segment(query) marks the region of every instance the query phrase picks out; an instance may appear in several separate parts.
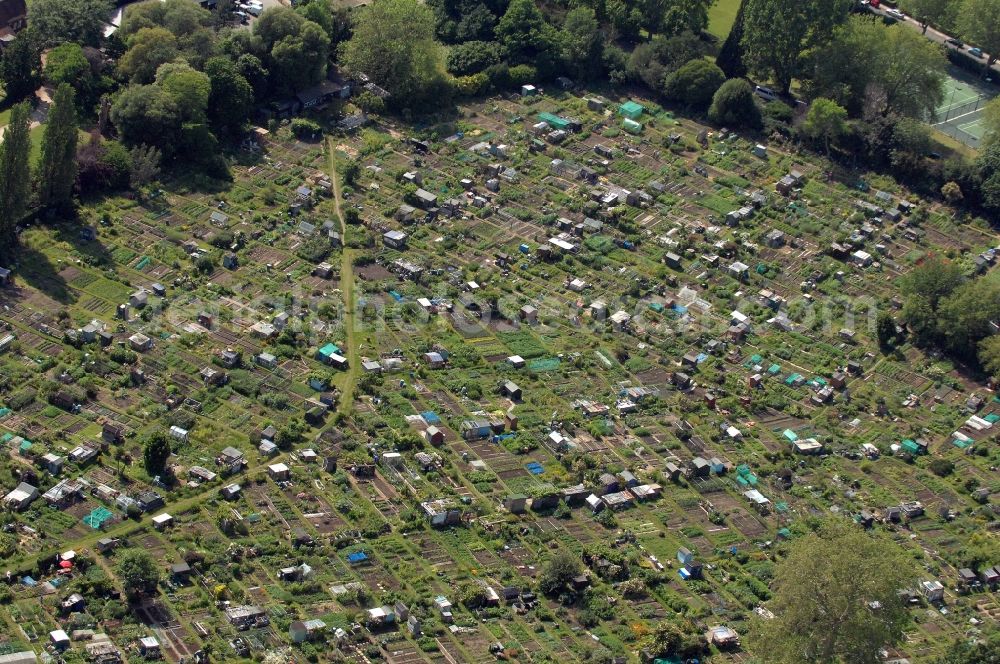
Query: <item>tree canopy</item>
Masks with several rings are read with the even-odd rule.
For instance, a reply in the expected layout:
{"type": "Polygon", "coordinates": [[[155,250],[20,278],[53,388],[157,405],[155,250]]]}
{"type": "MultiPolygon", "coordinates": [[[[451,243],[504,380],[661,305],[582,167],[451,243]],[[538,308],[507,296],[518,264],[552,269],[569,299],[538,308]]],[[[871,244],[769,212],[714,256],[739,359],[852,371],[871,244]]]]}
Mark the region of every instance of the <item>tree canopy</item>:
{"type": "Polygon", "coordinates": [[[694,109],[703,110],[709,106],[716,92],[726,80],[725,74],[718,66],[704,59],[694,59],[685,64],[681,68],[667,76],[664,82],[664,94],[667,98],[679,101],[694,109]]]}
{"type": "Polygon", "coordinates": [[[743,61],[751,71],[774,80],[782,93],[788,91],[793,77],[797,74],[801,55],[808,49],[824,43],[835,27],[846,20],[853,0],[748,0],[744,10],[742,43],[743,51],[743,61]]]}
{"type": "Polygon", "coordinates": [[[940,24],[945,18],[949,17],[955,3],[945,0],[902,0],[901,4],[901,8],[921,24],[922,33],[926,33],[928,27],[932,24],[940,24]]]}
{"type": "Polygon", "coordinates": [[[982,49],[988,56],[986,67],[991,67],[1000,56],[1000,22],[997,18],[1000,14],[1000,0],[964,0],[958,13],[958,25],[961,33],[967,40],[982,49]]]}
{"type": "Polygon", "coordinates": [[[33,94],[40,84],[40,75],[42,67],[39,48],[29,32],[21,32],[10,42],[5,45],[0,55],[0,80],[3,84],[4,91],[8,99],[19,100],[33,94]]]}
{"type": "Polygon", "coordinates": [[[143,446],[143,456],[145,469],[150,476],[157,476],[162,474],[166,468],[166,463],[171,453],[170,445],[168,440],[162,432],[155,432],[146,439],[143,446]]]}
{"type": "Polygon", "coordinates": [[[7,246],[13,243],[15,236],[15,227],[27,211],[30,194],[30,156],[31,144],[29,132],[30,108],[25,101],[13,106],[0,145],[0,244],[7,246]]]}
{"type": "Polygon", "coordinates": [[[792,540],[787,556],[777,564],[772,585],[774,596],[767,606],[774,615],[773,619],[755,618],[750,645],[766,664],[878,664],[880,649],[898,642],[908,621],[906,606],[899,593],[913,581],[909,563],[898,546],[883,536],[868,533],[846,519],[830,520],[821,524],[818,530],[792,540]]]}
{"type": "Polygon", "coordinates": [[[828,154],[830,150],[830,143],[845,133],[847,125],[847,111],[834,101],[822,97],[813,100],[802,127],[805,134],[823,143],[828,154]]]}
{"type": "Polygon", "coordinates": [[[30,14],[29,31],[38,38],[41,44],[49,46],[64,42],[71,42],[86,46],[98,46],[102,37],[105,24],[111,14],[113,4],[108,0],[31,0],[29,10],[30,14]]]}
{"type": "Polygon", "coordinates": [[[549,595],[555,595],[562,591],[571,580],[581,572],[582,564],[578,556],[567,550],[563,549],[557,552],[546,562],[539,576],[539,587],[542,592],[549,595]]]}
{"type": "Polygon", "coordinates": [[[116,574],[121,581],[126,593],[131,600],[155,592],[160,579],[160,573],[158,565],[146,550],[133,548],[122,550],[116,554],[117,562],[115,568],[116,574]]]}
{"type": "Polygon", "coordinates": [[[78,139],[78,128],[75,104],[75,93],[68,83],[63,83],[56,89],[43,132],[38,172],[39,190],[39,202],[43,207],[68,208],[71,204],[76,176],[76,163],[75,158],[78,139]]]}
{"type": "Polygon", "coordinates": [[[921,119],[929,117],[942,102],[947,63],[942,47],[904,26],[887,24],[858,15],[839,27],[830,43],[816,50],[810,67],[812,78],[808,85],[812,94],[830,98],[854,113],[885,117],[891,113],[921,119]]]}
{"type": "Polygon", "coordinates": [[[708,113],[709,119],[714,123],[733,128],[740,128],[759,129],[762,125],[761,114],[754,98],[754,94],[746,80],[742,79],[730,79],[721,85],[714,95],[708,113]]]}
{"type": "Polygon", "coordinates": [[[558,60],[558,48],[559,36],[555,28],[549,24],[533,0],[512,0],[507,10],[499,21],[495,32],[507,58],[511,64],[531,63],[541,72],[547,73],[553,71],[558,60]]]}
{"type": "Polygon", "coordinates": [[[344,45],[341,61],[351,71],[365,74],[391,94],[390,101],[399,107],[414,107],[440,97],[446,86],[445,62],[446,50],[435,38],[433,12],[426,6],[414,0],[381,0],[358,10],[353,35],[344,45]],[[395,35],[395,39],[387,40],[384,35],[395,35]]]}

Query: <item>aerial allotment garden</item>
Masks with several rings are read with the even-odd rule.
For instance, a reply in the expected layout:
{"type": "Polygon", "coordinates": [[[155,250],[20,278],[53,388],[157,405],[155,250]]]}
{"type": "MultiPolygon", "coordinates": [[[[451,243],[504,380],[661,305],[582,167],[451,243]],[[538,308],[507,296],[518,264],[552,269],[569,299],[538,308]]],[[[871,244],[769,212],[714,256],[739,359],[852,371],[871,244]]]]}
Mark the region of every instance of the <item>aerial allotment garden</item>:
{"type": "Polygon", "coordinates": [[[675,116],[650,100],[526,88],[463,107],[454,122],[415,129],[372,118],[365,124],[318,114],[328,131],[312,142],[296,140],[287,127],[256,131],[237,156],[232,184],[174,175],[141,196],[107,199],[82,208],[81,221],[30,226],[0,294],[3,310],[0,480],[7,509],[0,538],[2,649],[58,652],[65,662],[160,655],[170,660],[435,662],[652,660],[656,639],[677,632],[676,661],[751,662],[739,640],[763,617],[781,554],[825,515],[847,516],[860,529],[880,529],[904,548],[913,581],[905,639],[886,658],[930,662],[964,633],[996,630],[1000,551],[991,531],[1000,402],[986,382],[940,354],[928,354],[891,329],[895,344],[879,343],[880,315],[902,320],[901,283],[928,261],[946,260],[969,279],[995,280],[999,235],[985,221],[921,199],[882,174],[844,170],[777,138],[765,145],[675,116]]]}

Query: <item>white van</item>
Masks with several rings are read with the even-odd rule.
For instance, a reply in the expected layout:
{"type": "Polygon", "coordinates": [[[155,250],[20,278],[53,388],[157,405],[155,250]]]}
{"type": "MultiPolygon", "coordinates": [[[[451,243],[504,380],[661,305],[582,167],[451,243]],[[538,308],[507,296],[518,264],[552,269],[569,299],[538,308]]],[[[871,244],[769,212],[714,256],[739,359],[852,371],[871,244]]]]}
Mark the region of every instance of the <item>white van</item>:
{"type": "Polygon", "coordinates": [[[759,86],[755,86],[754,93],[761,98],[766,101],[772,101],[778,99],[778,95],[770,88],[757,85],[759,86]]]}
{"type": "Polygon", "coordinates": [[[259,2],[250,2],[247,6],[246,11],[250,14],[256,17],[261,15],[263,11],[263,5],[259,2]]]}

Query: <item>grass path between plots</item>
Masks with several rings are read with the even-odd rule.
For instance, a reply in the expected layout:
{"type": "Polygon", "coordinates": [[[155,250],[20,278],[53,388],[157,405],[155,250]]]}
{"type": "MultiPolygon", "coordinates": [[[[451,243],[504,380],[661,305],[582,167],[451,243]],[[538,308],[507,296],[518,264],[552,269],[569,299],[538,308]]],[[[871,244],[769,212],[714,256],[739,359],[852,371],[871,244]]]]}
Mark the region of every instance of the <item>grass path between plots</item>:
{"type": "Polygon", "coordinates": [[[329,137],[326,142],[327,147],[329,176],[333,186],[335,210],[341,229],[342,258],[340,274],[340,288],[344,302],[344,321],[346,340],[345,356],[348,361],[348,367],[338,403],[338,413],[348,413],[353,406],[355,389],[360,371],[360,356],[356,334],[356,303],[354,295],[354,283],[353,264],[354,252],[347,244],[347,230],[342,208],[343,202],[339,177],[336,167],[335,148],[329,137]]]}

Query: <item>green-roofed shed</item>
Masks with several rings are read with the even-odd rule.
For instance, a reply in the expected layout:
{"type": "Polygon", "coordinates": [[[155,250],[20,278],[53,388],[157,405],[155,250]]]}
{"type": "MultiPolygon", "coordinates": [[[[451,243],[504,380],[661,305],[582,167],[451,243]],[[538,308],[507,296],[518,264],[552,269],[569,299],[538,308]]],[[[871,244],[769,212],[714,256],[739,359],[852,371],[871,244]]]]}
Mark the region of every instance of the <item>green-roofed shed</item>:
{"type": "Polygon", "coordinates": [[[750,360],[751,364],[760,364],[762,361],[762,356],[758,354],[755,354],[750,357],[750,360]]]}
{"type": "Polygon", "coordinates": [[[328,343],[319,349],[319,354],[323,357],[327,358],[335,354],[341,353],[339,347],[332,343],[328,343]]]}
{"type": "Polygon", "coordinates": [[[633,120],[638,120],[644,111],[644,107],[640,104],[632,100],[629,100],[620,105],[619,110],[620,115],[633,120]]]}
{"type": "Polygon", "coordinates": [[[783,436],[790,442],[795,442],[798,440],[798,436],[793,430],[789,429],[785,429],[783,432],[783,436]]]}
{"type": "Polygon", "coordinates": [[[548,112],[541,112],[537,117],[548,124],[552,128],[560,130],[569,130],[571,127],[571,121],[548,112]]]}
{"type": "Polygon", "coordinates": [[[767,370],[767,373],[773,376],[778,374],[781,370],[780,365],[775,363],[771,365],[767,370]]]}
{"type": "Polygon", "coordinates": [[[910,439],[906,439],[902,441],[901,446],[903,450],[913,455],[917,455],[921,452],[921,448],[914,440],[910,439]]]}
{"type": "Polygon", "coordinates": [[[630,133],[635,134],[641,133],[643,129],[643,125],[636,121],[629,118],[626,118],[623,123],[623,127],[626,131],[630,133]]]}

